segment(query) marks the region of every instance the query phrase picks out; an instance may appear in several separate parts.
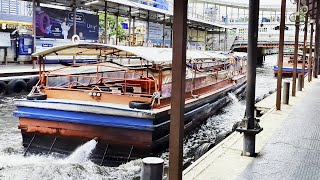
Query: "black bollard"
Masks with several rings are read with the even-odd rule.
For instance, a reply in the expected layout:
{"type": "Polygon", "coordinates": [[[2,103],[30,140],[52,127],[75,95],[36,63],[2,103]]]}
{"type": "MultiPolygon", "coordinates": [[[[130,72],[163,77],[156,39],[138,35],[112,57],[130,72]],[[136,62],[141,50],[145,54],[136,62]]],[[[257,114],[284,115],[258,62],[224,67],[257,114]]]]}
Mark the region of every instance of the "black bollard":
{"type": "Polygon", "coordinates": [[[302,91],[303,81],[303,74],[299,74],[298,77],[298,91],[302,91]]]}
{"type": "Polygon", "coordinates": [[[283,104],[289,104],[289,98],[290,86],[290,82],[284,82],[283,89],[283,104]]]}
{"type": "Polygon", "coordinates": [[[155,157],[147,157],[143,159],[143,165],[141,175],[141,180],[162,180],[163,178],[163,166],[164,162],[163,159],[155,157]]]}

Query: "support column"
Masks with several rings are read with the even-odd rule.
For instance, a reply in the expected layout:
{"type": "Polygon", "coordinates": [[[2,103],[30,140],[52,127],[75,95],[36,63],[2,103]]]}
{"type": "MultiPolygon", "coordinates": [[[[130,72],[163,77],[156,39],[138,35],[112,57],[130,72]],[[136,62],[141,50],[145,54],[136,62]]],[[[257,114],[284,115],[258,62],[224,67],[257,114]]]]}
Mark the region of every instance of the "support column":
{"type": "Polygon", "coordinates": [[[119,19],[119,15],[117,12],[116,17],[116,25],[115,23],[116,29],[116,45],[118,45],[118,29],[119,19]]]}
{"type": "Polygon", "coordinates": [[[197,25],[197,37],[196,50],[198,50],[198,30],[199,32],[198,28],[199,28],[197,25]]]}
{"type": "MultiPolygon", "coordinates": [[[[134,36],[136,40],[135,29],[135,17],[132,17],[133,22],[132,29],[133,39],[132,37],[132,41],[134,38],[134,36]]],[[[131,42],[135,45],[134,46],[137,45],[135,43],[137,42],[135,41],[131,42]]]]}
{"type": "MultiPolygon", "coordinates": [[[[307,49],[306,48],[307,44],[307,40],[308,24],[308,14],[306,14],[305,17],[304,32],[304,40],[303,47],[304,45],[303,52],[303,56],[302,71],[302,87],[300,88],[304,88],[304,83],[305,71],[305,67],[306,53],[307,49]]],[[[306,3],[309,4],[309,0],[306,0],[306,3]]]]}
{"type": "Polygon", "coordinates": [[[207,42],[207,29],[205,27],[205,50],[206,52],[207,42]]]}
{"type": "Polygon", "coordinates": [[[166,17],[164,13],[163,29],[162,42],[162,47],[165,47],[165,28],[166,24],[165,19],[166,17]]]}
{"type": "Polygon", "coordinates": [[[315,61],[314,66],[314,70],[313,75],[314,73],[314,78],[318,78],[319,70],[319,61],[320,41],[319,43],[320,37],[319,39],[320,31],[320,22],[319,24],[320,16],[320,5],[319,1],[317,1],[317,5],[316,18],[316,24],[315,41],[315,50],[314,63],[315,61]]]}
{"type": "Polygon", "coordinates": [[[309,82],[312,81],[312,71],[314,64],[312,63],[313,61],[314,56],[312,55],[313,53],[313,38],[314,24],[314,20],[311,20],[310,27],[311,25],[310,34],[310,43],[309,47],[310,45],[309,52],[308,67],[308,80],[309,82]]]}
{"type": "Polygon", "coordinates": [[[224,40],[225,38],[224,45],[224,49],[225,53],[227,50],[227,30],[225,27],[224,31],[225,29],[224,33],[225,37],[224,40]]]}
{"type": "Polygon", "coordinates": [[[132,21],[131,12],[131,7],[129,7],[129,19],[128,34],[128,38],[129,36],[128,40],[129,44],[128,42],[129,46],[131,46],[131,25],[132,21]]]}
{"type": "Polygon", "coordinates": [[[257,48],[258,33],[259,8],[260,0],[249,0],[249,12],[248,35],[248,49],[247,76],[246,109],[246,116],[241,123],[241,124],[237,131],[244,133],[244,140],[242,156],[246,156],[253,157],[256,155],[255,150],[255,137],[258,133],[262,131],[262,130],[254,116],[255,106],[254,107],[255,101],[255,93],[256,77],[257,55],[258,46],[257,48]]]}
{"type": "Polygon", "coordinates": [[[78,34],[76,32],[76,13],[77,9],[76,2],[77,4],[76,0],[74,0],[73,9],[73,35],[74,35],[78,34]]]}
{"type": "Polygon", "coordinates": [[[286,0],[282,0],[281,5],[281,11],[280,28],[279,45],[278,64],[277,84],[277,89],[276,106],[277,110],[281,110],[281,95],[282,81],[282,77],[283,59],[284,41],[285,22],[286,3],[286,0]]]}
{"type": "Polygon", "coordinates": [[[150,27],[149,22],[149,13],[150,13],[148,10],[148,14],[147,17],[148,15],[147,20],[147,43],[150,39],[150,34],[149,25],[150,27]]]}
{"type": "Polygon", "coordinates": [[[221,51],[221,28],[219,28],[219,51],[221,51]]]}
{"type": "Polygon", "coordinates": [[[180,0],[174,0],[174,9],[173,16],[174,20],[173,29],[174,36],[173,41],[173,58],[172,67],[172,84],[171,107],[176,107],[171,109],[171,114],[169,148],[169,179],[174,180],[182,180],[182,171],[183,147],[184,125],[184,117],[185,95],[185,84],[186,62],[186,50],[187,28],[187,11],[188,1],[180,0]]]}
{"type": "Polygon", "coordinates": [[[105,5],[104,12],[105,13],[104,16],[104,20],[105,34],[104,43],[107,44],[107,1],[105,1],[105,5]]]}
{"type": "Polygon", "coordinates": [[[32,24],[33,22],[32,26],[33,24],[33,52],[36,52],[36,0],[33,0],[32,3],[33,15],[33,19],[32,24]]]}
{"type": "MultiPolygon", "coordinates": [[[[295,27],[295,42],[294,53],[294,57],[293,62],[294,60],[293,69],[292,92],[292,96],[296,96],[296,88],[297,70],[298,53],[299,36],[299,30],[300,18],[299,13],[296,14],[295,27]]],[[[299,11],[300,7],[300,0],[298,0],[296,4],[297,4],[297,12],[299,11]]]]}

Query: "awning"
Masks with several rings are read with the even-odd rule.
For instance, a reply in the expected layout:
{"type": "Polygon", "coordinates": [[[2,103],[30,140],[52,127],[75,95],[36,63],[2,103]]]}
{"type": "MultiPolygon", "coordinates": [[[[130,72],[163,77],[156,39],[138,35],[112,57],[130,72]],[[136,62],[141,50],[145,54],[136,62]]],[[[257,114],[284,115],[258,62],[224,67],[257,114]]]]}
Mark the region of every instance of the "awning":
{"type": "MultiPolygon", "coordinates": [[[[111,55],[122,57],[135,57],[140,58],[153,64],[172,64],[172,48],[161,48],[145,47],[137,46],[139,47],[125,46],[121,46],[104,44],[94,43],[82,43],[80,44],[73,44],[58,46],[39,52],[32,54],[33,57],[56,56],[113,56],[111,55]]],[[[202,62],[206,61],[227,60],[228,56],[214,52],[203,51],[193,50],[187,50],[187,60],[190,61],[190,60],[195,61],[201,60],[202,62]]]]}

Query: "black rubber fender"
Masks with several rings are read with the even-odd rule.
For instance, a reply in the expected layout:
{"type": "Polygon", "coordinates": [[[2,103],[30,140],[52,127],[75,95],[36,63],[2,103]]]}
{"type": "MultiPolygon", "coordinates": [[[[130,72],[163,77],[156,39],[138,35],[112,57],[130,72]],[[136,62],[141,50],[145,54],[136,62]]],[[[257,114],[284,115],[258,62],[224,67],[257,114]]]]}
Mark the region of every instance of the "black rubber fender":
{"type": "Polygon", "coordinates": [[[205,143],[203,144],[199,147],[197,149],[195,153],[195,160],[196,160],[198,159],[212,148],[214,147],[214,144],[210,143],[205,143]]]}
{"type": "Polygon", "coordinates": [[[7,85],[4,81],[0,81],[0,94],[5,93],[7,86],[7,85]]]}
{"type": "Polygon", "coordinates": [[[32,89],[34,85],[35,86],[39,81],[39,77],[37,76],[33,76],[35,77],[30,78],[27,83],[27,90],[29,93],[32,89]]]}
{"type": "Polygon", "coordinates": [[[129,103],[129,107],[133,109],[151,109],[151,102],[134,101],[133,101],[130,101],[129,103]]]}
{"type": "Polygon", "coordinates": [[[35,93],[27,95],[27,100],[46,100],[47,99],[47,95],[43,93],[35,93]]]}
{"type": "Polygon", "coordinates": [[[24,80],[20,79],[12,79],[14,80],[10,80],[8,84],[7,90],[7,94],[18,93],[23,92],[21,91],[26,91],[27,89],[27,84],[24,80]]]}

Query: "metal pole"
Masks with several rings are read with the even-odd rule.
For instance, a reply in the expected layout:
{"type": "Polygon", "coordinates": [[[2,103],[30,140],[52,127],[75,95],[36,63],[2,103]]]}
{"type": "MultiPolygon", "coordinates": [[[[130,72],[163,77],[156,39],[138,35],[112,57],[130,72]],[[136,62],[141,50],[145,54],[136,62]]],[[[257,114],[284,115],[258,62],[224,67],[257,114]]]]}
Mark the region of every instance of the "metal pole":
{"type": "Polygon", "coordinates": [[[311,67],[315,65],[311,63],[314,61],[312,61],[313,55],[312,56],[313,52],[313,36],[314,26],[314,22],[311,22],[310,25],[311,25],[310,40],[309,56],[308,65],[308,80],[309,82],[312,81],[312,70],[313,68],[311,67]]]}
{"type": "Polygon", "coordinates": [[[129,46],[131,46],[131,26],[132,20],[131,11],[131,7],[129,7],[129,24],[128,31],[128,35],[129,39],[128,37],[129,46]]]}
{"type": "Polygon", "coordinates": [[[163,159],[155,157],[148,157],[143,159],[143,165],[141,173],[141,180],[162,180],[163,178],[163,167],[164,163],[163,159]]]}
{"type": "Polygon", "coordinates": [[[106,45],[107,43],[107,1],[105,1],[105,5],[104,12],[105,13],[104,16],[104,20],[105,34],[105,41],[104,39],[106,45]]]}
{"type": "Polygon", "coordinates": [[[284,82],[283,89],[283,104],[289,104],[289,98],[290,86],[290,82],[284,82]]]}
{"type": "Polygon", "coordinates": [[[132,17],[133,21],[133,25],[132,32],[133,36],[132,40],[135,39],[135,41],[133,41],[133,44],[136,45],[136,40],[135,27],[135,17],[132,17]],[[135,38],[134,39],[134,37],[135,37],[135,38]]]}
{"type": "MultiPolygon", "coordinates": [[[[32,6],[33,10],[33,52],[36,52],[36,0],[33,0],[32,4],[33,8],[32,6]]],[[[34,61],[33,63],[35,63],[34,61]]]]}
{"type": "MultiPolygon", "coordinates": [[[[303,56],[302,71],[302,88],[304,87],[304,83],[305,67],[306,54],[307,48],[306,50],[307,40],[308,24],[308,14],[306,14],[305,17],[304,35],[304,41],[303,45],[304,47],[303,52],[303,56]]],[[[309,0],[306,0],[306,3],[309,4],[309,0]]]]}
{"type": "MultiPolygon", "coordinates": [[[[298,53],[299,36],[299,30],[300,18],[299,13],[296,14],[295,27],[295,40],[294,53],[294,57],[293,62],[294,60],[293,73],[292,92],[292,96],[296,96],[296,86],[297,70],[298,53]]],[[[297,3],[297,13],[299,10],[300,4],[300,0],[298,0],[297,3]]]]}
{"type": "Polygon", "coordinates": [[[205,27],[205,49],[203,50],[206,50],[207,44],[207,31],[205,27]]]}
{"type": "Polygon", "coordinates": [[[73,35],[74,35],[78,34],[76,32],[76,12],[77,11],[76,7],[77,9],[76,2],[77,4],[76,0],[74,0],[73,9],[73,35]]]}
{"type": "Polygon", "coordinates": [[[184,117],[185,95],[185,84],[186,62],[186,50],[187,28],[187,13],[188,1],[182,0],[174,0],[173,23],[173,35],[174,33],[173,41],[173,45],[172,80],[172,84],[171,107],[175,107],[171,109],[171,114],[169,148],[170,155],[169,156],[169,180],[182,180],[182,172],[183,146],[184,124],[184,117]]]}
{"type": "Polygon", "coordinates": [[[276,106],[277,110],[280,110],[281,108],[281,94],[282,76],[283,58],[284,40],[285,19],[286,4],[286,0],[282,0],[281,7],[281,15],[280,28],[279,45],[278,65],[277,83],[277,89],[276,106]]]}
{"type": "MultiPolygon", "coordinates": [[[[312,70],[314,65],[312,60],[313,56],[312,57],[313,47],[313,39],[314,23],[314,19],[309,18],[311,19],[310,22],[311,27],[310,38],[310,43],[309,54],[308,71],[308,81],[310,82],[312,79],[312,70]]],[[[313,0],[312,5],[312,10],[311,14],[313,15],[314,14],[315,2],[314,0],[313,0]]]]}
{"type": "Polygon", "coordinates": [[[198,36],[199,38],[198,34],[198,30],[199,32],[198,28],[199,28],[197,25],[197,37],[196,50],[198,50],[198,41],[199,43],[198,36]]]}
{"type": "Polygon", "coordinates": [[[221,51],[221,29],[219,27],[219,51],[221,51]]]}
{"type": "MultiPolygon", "coordinates": [[[[256,75],[257,57],[257,53],[258,47],[257,49],[258,30],[259,8],[260,0],[249,0],[249,12],[248,35],[248,51],[247,78],[246,107],[247,129],[251,130],[255,129],[255,119],[254,115],[255,107],[254,108],[255,101],[255,97],[256,75]]],[[[244,132],[244,136],[243,155],[252,157],[255,156],[255,134],[244,132]]]]}
{"type": "Polygon", "coordinates": [[[225,33],[225,37],[224,40],[225,38],[224,43],[224,50],[226,53],[227,49],[227,30],[225,27],[224,35],[225,33]]]}
{"type": "Polygon", "coordinates": [[[165,30],[166,24],[165,19],[166,17],[164,13],[163,29],[163,33],[162,40],[162,47],[165,47],[165,30]]]}
{"type": "Polygon", "coordinates": [[[315,42],[315,50],[314,63],[315,61],[314,66],[314,70],[313,75],[314,73],[314,78],[318,78],[319,70],[319,61],[320,41],[319,43],[320,27],[319,21],[320,15],[320,5],[319,1],[317,1],[317,5],[316,18],[316,25],[315,42]]]}
{"type": "Polygon", "coordinates": [[[150,39],[150,35],[149,26],[149,12],[148,10],[147,24],[147,41],[151,40],[150,39]]]}
{"type": "Polygon", "coordinates": [[[119,24],[118,26],[119,22],[119,15],[117,12],[116,17],[116,26],[115,24],[116,28],[116,45],[118,45],[118,28],[119,24]]]}

